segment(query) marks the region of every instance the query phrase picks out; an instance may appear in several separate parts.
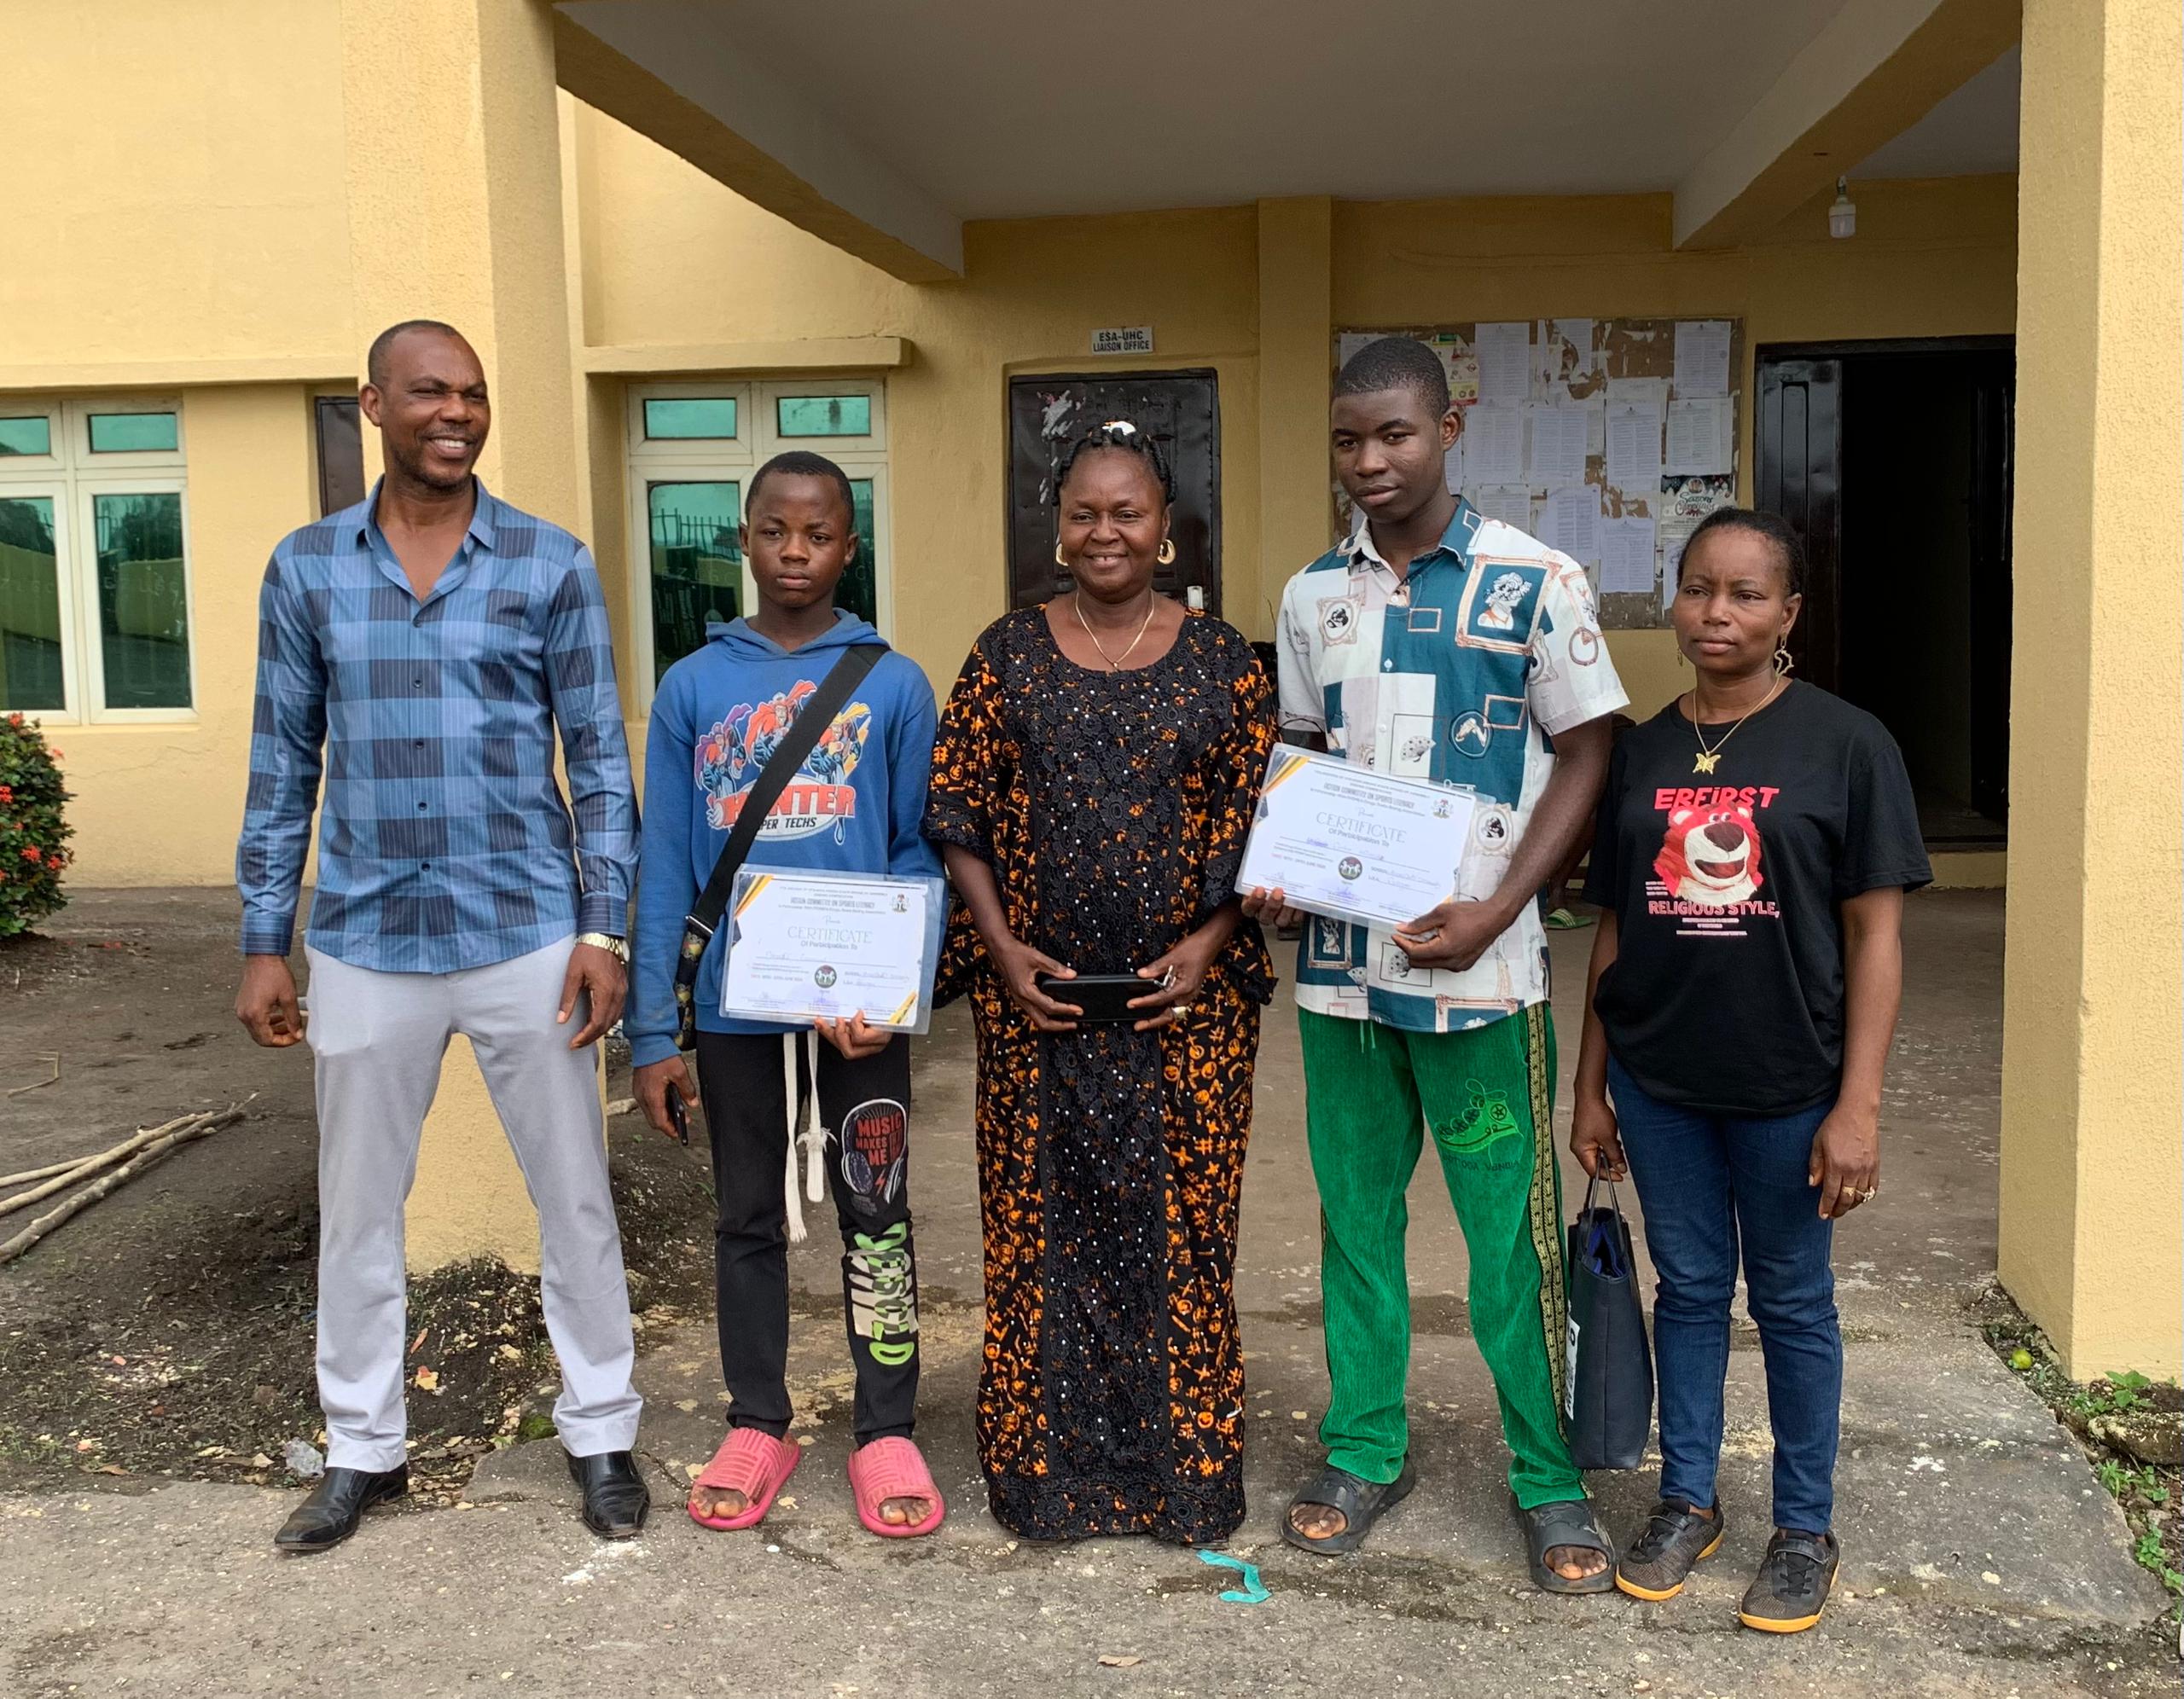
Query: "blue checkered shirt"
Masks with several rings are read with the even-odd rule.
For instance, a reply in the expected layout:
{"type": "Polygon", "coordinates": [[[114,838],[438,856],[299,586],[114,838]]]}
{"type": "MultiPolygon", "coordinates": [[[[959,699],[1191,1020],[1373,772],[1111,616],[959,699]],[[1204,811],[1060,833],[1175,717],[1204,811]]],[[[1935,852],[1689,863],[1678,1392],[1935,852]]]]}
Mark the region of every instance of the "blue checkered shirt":
{"type": "Polygon", "coordinates": [[[602,592],[589,550],[565,531],[496,500],[480,482],[468,535],[427,599],[418,601],[374,515],[377,496],[292,533],[276,548],[261,588],[258,663],[246,812],[236,858],[245,954],[288,953],[323,761],[325,788],[310,944],[341,961],[375,971],[441,973],[511,960],[583,930],[623,935],[636,851],[637,816],[602,592]],[[555,776],[555,728],[558,726],[569,786],[566,802],[555,776]]]}

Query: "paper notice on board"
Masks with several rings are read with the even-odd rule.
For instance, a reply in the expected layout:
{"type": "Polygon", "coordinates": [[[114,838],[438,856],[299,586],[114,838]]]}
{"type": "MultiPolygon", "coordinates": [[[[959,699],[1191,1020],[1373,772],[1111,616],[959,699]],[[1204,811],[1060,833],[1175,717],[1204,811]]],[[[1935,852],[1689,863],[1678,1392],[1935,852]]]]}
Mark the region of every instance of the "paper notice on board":
{"type": "Polygon", "coordinates": [[[1665,474],[1671,477],[1727,475],[1732,469],[1734,446],[1734,408],[1732,397],[1722,396],[1670,401],[1667,411],[1665,474]]]}
{"type": "Polygon", "coordinates": [[[1530,409],[1531,438],[1528,481],[1536,490],[1582,483],[1585,473],[1588,410],[1583,405],[1534,404],[1530,409]]]}
{"type": "Polygon", "coordinates": [[[1655,582],[1656,523],[1652,518],[1621,517],[1600,521],[1600,590],[1605,594],[1652,593],[1655,582]]]}
{"type": "Polygon", "coordinates": [[[1670,380],[1664,377],[1640,377],[1609,378],[1605,385],[1605,399],[1608,404],[1648,404],[1664,410],[1670,397],[1670,380]]]}
{"type": "Polygon", "coordinates": [[[1587,357],[1591,351],[1594,322],[1592,319],[1559,318],[1551,321],[1554,334],[1568,343],[1579,355],[1579,369],[1588,369],[1587,357]]]}
{"type": "Polygon", "coordinates": [[[1579,484],[1552,490],[1537,506],[1538,518],[1534,534],[1542,542],[1565,554],[1582,565],[1593,566],[1600,561],[1600,495],[1596,486],[1579,484]]]}
{"type": "Polygon", "coordinates": [[[1503,522],[1529,534],[1532,521],[1530,489],[1521,484],[1488,487],[1473,485],[1467,490],[1467,498],[1485,519],[1503,522]]]}
{"type": "Polygon", "coordinates": [[[1662,474],[1663,411],[1657,405],[1617,403],[1608,407],[1606,421],[1605,476],[1607,485],[1625,492],[1627,497],[1646,500],[1650,507],[1662,474]]]}
{"type": "Polygon", "coordinates": [[[1531,328],[1528,321],[1511,323],[1481,323],[1475,327],[1473,350],[1479,363],[1479,402],[1484,405],[1520,405],[1530,397],[1531,328]]]}
{"type": "Polygon", "coordinates": [[[1467,411],[1462,438],[1467,482],[1475,485],[1507,485],[1525,484],[1525,411],[1521,408],[1482,403],[1467,411]]]}
{"type": "Polygon", "coordinates": [[[1679,519],[1661,521],[1657,529],[1657,540],[1662,561],[1662,595],[1664,613],[1667,612],[1674,601],[1683,549],[1697,524],[1694,519],[1679,519]]]}
{"type": "Polygon", "coordinates": [[[1344,333],[1339,336],[1337,348],[1338,369],[1347,365],[1350,359],[1372,342],[1379,339],[1375,333],[1344,333]]]}
{"type": "Polygon", "coordinates": [[[1726,395],[1728,388],[1730,333],[1729,321],[1679,321],[1676,326],[1673,389],[1679,397],[1692,397],[1726,395]]]}
{"type": "Polygon", "coordinates": [[[1449,494],[1460,496],[1465,485],[1463,438],[1460,437],[1456,444],[1444,452],[1444,485],[1449,494]]]}
{"type": "Polygon", "coordinates": [[[1476,404],[1479,397],[1479,369],[1477,357],[1459,345],[1443,345],[1439,350],[1448,374],[1452,405],[1467,409],[1476,404]]]}
{"type": "Polygon", "coordinates": [[[1586,412],[1587,419],[1586,453],[1589,457],[1601,457],[1606,452],[1605,424],[1606,397],[1601,391],[1594,390],[1581,402],[1586,412]]]}

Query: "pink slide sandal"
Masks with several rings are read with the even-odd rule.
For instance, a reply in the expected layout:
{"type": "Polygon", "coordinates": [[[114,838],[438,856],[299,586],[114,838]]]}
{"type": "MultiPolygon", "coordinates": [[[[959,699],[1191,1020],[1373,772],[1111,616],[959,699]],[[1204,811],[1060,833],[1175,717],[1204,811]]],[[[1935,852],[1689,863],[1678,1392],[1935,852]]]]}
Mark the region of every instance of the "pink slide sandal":
{"type": "Polygon", "coordinates": [[[859,1520],[868,1531],[885,1538],[905,1538],[926,1535],[938,1528],[945,1515],[945,1506],[921,1452],[912,1441],[897,1435],[877,1440],[853,1452],[847,1466],[859,1520]],[[881,1506],[889,1499],[922,1499],[933,1506],[926,1518],[914,1524],[892,1524],[882,1517],[881,1506]]]}
{"type": "Polygon", "coordinates": [[[686,1505],[693,1520],[714,1531],[733,1531],[754,1526],[763,1519],[801,1459],[802,1449],[790,1440],[775,1438],[755,1428],[734,1428],[706,1468],[692,1483],[692,1487],[742,1493],[747,1508],[732,1517],[700,1516],[694,1499],[686,1505]]]}

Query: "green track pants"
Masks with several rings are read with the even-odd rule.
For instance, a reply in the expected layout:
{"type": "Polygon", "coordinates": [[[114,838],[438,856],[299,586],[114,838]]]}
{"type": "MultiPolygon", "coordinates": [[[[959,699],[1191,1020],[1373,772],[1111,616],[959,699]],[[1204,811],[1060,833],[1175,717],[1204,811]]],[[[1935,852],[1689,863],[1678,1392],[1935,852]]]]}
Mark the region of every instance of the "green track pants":
{"type": "Polygon", "coordinates": [[[1496,1383],[1505,1437],[1513,1454],[1508,1482],[1523,1507],[1585,1496],[1561,1429],[1567,1307],[1559,1174],[1551,1141],[1554,1044],[1551,1013],[1541,1004],[1468,1031],[1426,1034],[1300,1011],[1310,1151],[1322,1206],[1322,1314],[1333,1398],[1320,1432],[1332,1464],[1370,1482],[1392,1482],[1409,1452],[1406,1387],[1411,1330],[1406,1255],[1407,1191],[1430,1128],[1468,1250],[1471,1329],[1496,1383]]]}

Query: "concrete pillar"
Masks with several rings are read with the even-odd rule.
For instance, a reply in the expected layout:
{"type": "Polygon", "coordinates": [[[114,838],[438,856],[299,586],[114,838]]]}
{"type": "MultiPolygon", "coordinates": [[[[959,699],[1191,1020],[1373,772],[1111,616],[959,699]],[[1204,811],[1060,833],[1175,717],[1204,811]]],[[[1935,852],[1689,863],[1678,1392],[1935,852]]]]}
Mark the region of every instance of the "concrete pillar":
{"type": "MultiPolygon", "coordinates": [[[[392,322],[426,316],[454,324],[479,352],[493,395],[494,426],[479,473],[497,496],[564,525],[578,524],[579,490],[552,20],[543,0],[341,0],[349,238],[356,328],[365,339],[392,322]]],[[[537,1267],[536,1218],[467,1042],[450,1047],[426,1134],[408,1215],[410,1265],[420,1270],[484,1254],[531,1272],[537,1267]]],[[[368,468],[377,467],[377,433],[366,432],[368,468]]]]}
{"type": "Polygon", "coordinates": [[[1278,601],[1287,579],[1328,546],[1331,521],[1331,476],[1327,434],[1332,326],[1331,201],[1327,197],[1295,197],[1258,202],[1260,498],[1260,582],[1250,601],[1232,594],[1232,620],[1278,601]]]}
{"type": "Polygon", "coordinates": [[[2181,193],[2177,138],[2184,56],[2175,0],[2025,0],[2021,123],[2011,837],[2006,969],[2000,1267],[2002,1280],[2081,1377],[2122,1369],[2175,1376],[2184,1321],[2180,1313],[2180,1124],[2184,1124],[2178,961],[2184,954],[2184,789],[2178,774],[2184,716],[2176,500],[2184,422],[2176,380],[2184,303],[2174,229],[2181,193]]]}

